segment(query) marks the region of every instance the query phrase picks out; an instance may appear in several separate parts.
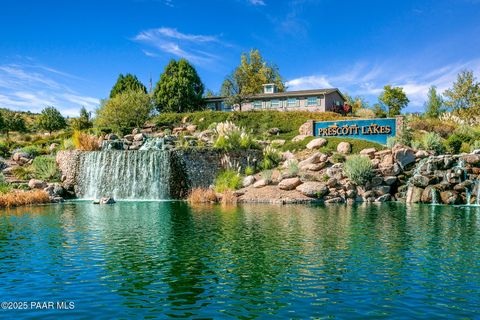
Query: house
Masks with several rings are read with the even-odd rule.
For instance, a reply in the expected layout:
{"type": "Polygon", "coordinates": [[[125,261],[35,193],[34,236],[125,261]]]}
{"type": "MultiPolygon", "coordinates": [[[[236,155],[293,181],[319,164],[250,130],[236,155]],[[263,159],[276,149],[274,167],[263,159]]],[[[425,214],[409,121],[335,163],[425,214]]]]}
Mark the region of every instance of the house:
{"type": "MultiPolygon", "coordinates": [[[[263,93],[252,96],[242,106],[242,111],[271,109],[273,110],[288,111],[299,110],[306,111],[323,112],[328,111],[339,112],[342,110],[346,100],[340,91],[336,88],[308,90],[294,91],[278,92],[277,88],[275,84],[265,84],[263,87],[263,93]]],[[[208,109],[220,111],[226,111],[239,110],[238,106],[231,107],[224,104],[224,97],[215,96],[217,97],[209,97],[205,99],[206,105],[208,109]]]]}

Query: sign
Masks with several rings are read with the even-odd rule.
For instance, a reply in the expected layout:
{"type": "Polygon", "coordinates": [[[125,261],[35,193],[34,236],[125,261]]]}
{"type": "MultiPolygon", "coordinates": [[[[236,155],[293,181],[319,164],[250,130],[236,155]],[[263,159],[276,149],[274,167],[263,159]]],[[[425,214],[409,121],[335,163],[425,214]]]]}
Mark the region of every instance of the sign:
{"type": "Polygon", "coordinates": [[[393,118],[383,118],[381,119],[344,120],[335,121],[315,122],[313,128],[313,135],[319,137],[346,137],[356,139],[361,139],[370,141],[385,145],[388,137],[395,137],[397,130],[397,119],[393,118]]]}

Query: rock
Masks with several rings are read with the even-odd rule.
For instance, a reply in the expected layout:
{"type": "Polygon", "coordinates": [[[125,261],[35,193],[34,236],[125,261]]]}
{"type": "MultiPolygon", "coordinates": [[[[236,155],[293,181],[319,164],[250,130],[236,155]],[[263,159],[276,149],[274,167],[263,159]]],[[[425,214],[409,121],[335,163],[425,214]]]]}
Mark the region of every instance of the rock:
{"type": "Polygon", "coordinates": [[[352,150],[352,147],[350,143],[348,142],[340,142],[337,147],[337,152],[338,152],[342,154],[350,154],[352,150]]]}
{"type": "Polygon", "coordinates": [[[320,171],[322,169],[326,166],[326,162],[319,162],[321,163],[309,164],[305,165],[301,167],[303,169],[301,170],[314,171],[320,171]]]}
{"type": "Polygon", "coordinates": [[[295,159],[295,155],[291,152],[289,151],[285,151],[287,152],[282,153],[282,159],[286,161],[295,159]]]}
{"type": "Polygon", "coordinates": [[[420,150],[415,153],[415,157],[421,159],[429,157],[430,155],[427,151],[423,150],[420,150]]]}
{"type": "Polygon", "coordinates": [[[113,197],[102,197],[99,202],[101,204],[114,204],[116,202],[113,197]]]}
{"type": "Polygon", "coordinates": [[[399,165],[396,162],[395,164],[386,166],[382,165],[379,166],[381,171],[382,175],[387,176],[396,176],[400,174],[401,173],[401,169],[399,165]]]}
{"type": "Polygon", "coordinates": [[[50,201],[53,203],[59,203],[64,202],[64,198],[56,196],[54,197],[50,197],[50,201]]]}
{"type": "Polygon", "coordinates": [[[398,162],[401,168],[404,169],[410,164],[415,163],[416,158],[415,156],[415,152],[410,148],[403,147],[395,149],[394,150],[393,152],[394,160],[398,162]]]}
{"type": "Polygon", "coordinates": [[[50,144],[49,149],[50,152],[54,152],[55,150],[58,146],[59,145],[55,143],[51,143],[53,144],[50,144]]]}
{"type": "Polygon", "coordinates": [[[278,185],[278,187],[282,190],[292,190],[296,188],[298,186],[302,184],[301,180],[297,177],[293,177],[295,178],[291,178],[283,179],[278,185]]]}
{"type": "Polygon", "coordinates": [[[267,130],[267,133],[271,135],[276,135],[280,133],[280,129],[275,127],[273,128],[271,128],[267,130]]]}
{"type": "Polygon", "coordinates": [[[388,155],[391,155],[392,153],[393,152],[389,149],[384,149],[386,150],[382,150],[375,152],[375,157],[382,158],[388,155]]]}
{"type": "Polygon", "coordinates": [[[385,184],[390,186],[396,183],[398,179],[397,178],[396,176],[386,176],[385,178],[384,176],[384,180],[383,178],[385,184]]]}
{"type": "Polygon", "coordinates": [[[308,136],[313,134],[312,129],[312,125],[311,121],[307,121],[306,123],[302,124],[299,128],[299,133],[300,135],[304,135],[308,136]]]}
{"type": "Polygon", "coordinates": [[[119,139],[117,135],[112,133],[111,134],[107,134],[105,137],[105,140],[117,140],[119,139]]]}
{"type": "Polygon", "coordinates": [[[446,204],[454,205],[455,204],[460,204],[461,200],[458,193],[454,191],[443,191],[441,192],[440,193],[440,197],[443,203],[446,204]]]}
{"type": "Polygon", "coordinates": [[[306,159],[300,162],[299,163],[299,168],[301,168],[307,165],[312,164],[316,164],[321,162],[325,162],[328,158],[329,157],[325,154],[318,152],[315,153],[306,159]]]}
{"type": "Polygon", "coordinates": [[[137,133],[139,134],[135,134],[133,140],[134,141],[143,141],[145,137],[143,133],[137,133]]]}
{"type": "Polygon", "coordinates": [[[469,155],[464,155],[462,158],[464,159],[466,163],[473,165],[479,165],[480,163],[480,154],[467,154],[469,155]]]}
{"type": "Polygon", "coordinates": [[[374,148],[367,148],[362,150],[361,149],[360,154],[363,155],[367,156],[372,159],[375,158],[375,154],[377,150],[374,148]]]}
{"type": "Polygon", "coordinates": [[[30,154],[23,152],[15,152],[12,157],[13,160],[18,163],[19,161],[20,163],[22,158],[28,159],[30,158],[30,154]]]}
{"type": "Polygon", "coordinates": [[[271,143],[272,145],[277,146],[283,146],[286,142],[286,140],[280,139],[275,139],[277,140],[272,140],[271,143]]]}
{"type": "Polygon", "coordinates": [[[255,177],[252,175],[244,177],[242,183],[243,187],[247,187],[255,183],[255,177]]]}
{"type": "Polygon", "coordinates": [[[336,197],[326,200],[325,201],[326,204],[337,203],[343,203],[344,201],[344,199],[340,197],[336,197]]]}
{"type": "Polygon", "coordinates": [[[326,175],[330,178],[337,178],[335,179],[340,180],[344,177],[343,172],[343,168],[342,164],[335,164],[326,169],[326,175]]]}
{"type": "Polygon", "coordinates": [[[406,202],[409,203],[417,203],[421,201],[421,197],[424,190],[424,189],[418,187],[412,186],[410,186],[407,191],[406,202]]]}
{"type": "Polygon", "coordinates": [[[466,190],[467,189],[471,189],[473,182],[470,180],[465,180],[464,182],[457,184],[454,186],[454,190],[460,192],[462,192],[466,190]]]}
{"type": "Polygon", "coordinates": [[[299,135],[295,136],[293,139],[292,137],[292,142],[298,142],[302,141],[309,136],[306,135],[299,135]]]}
{"type": "Polygon", "coordinates": [[[370,184],[371,185],[369,186],[374,187],[381,185],[383,182],[383,178],[380,176],[375,176],[371,179],[370,184]]]}
{"type": "Polygon", "coordinates": [[[29,188],[34,189],[45,189],[47,187],[47,183],[44,181],[36,179],[31,179],[28,183],[29,188]]]}
{"type": "Polygon", "coordinates": [[[386,202],[391,200],[391,195],[389,194],[385,194],[375,199],[375,202],[386,202]]]}
{"type": "Polygon", "coordinates": [[[134,128],[132,131],[132,135],[135,135],[140,133],[141,132],[140,128],[134,128]]]}
{"type": "Polygon", "coordinates": [[[376,196],[381,196],[387,194],[389,194],[390,190],[390,186],[378,186],[373,188],[372,189],[372,190],[376,196]]]}
{"type": "Polygon", "coordinates": [[[260,188],[264,187],[268,185],[267,181],[264,179],[262,179],[257,181],[253,184],[254,189],[255,188],[260,188]]]}
{"type": "Polygon", "coordinates": [[[130,142],[134,140],[134,135],[132,134],[127,134],[129,135],[125,135],[124,138],[126,141],[130,141],[130,142]]]}
{"type": "Polygon", "coordinates": [[[432,203],[433,195],[433,193],[437,193],[438,196],[438,191],[432,186],[427,186],[422,193],[421,198],[421,202],[426,203],[432,203]]]}
{"type": "Polygon", "coordinates": [[[432,180],[432,177],[425,176],[421,175],[416,175],[412,177],[411,181],[414,186],[424,188],[428,186],[432,180]]]}
{"type": "Polygon", "coordinates": [[[196,125],[190,124],[192,125],[188,125],[186,128],[186,130],[190,132],[190,133],[194,133],[197,129],[197,125],[196,125]]]}
{"type": "Polygon", "coordinates": [[[327,186],[323,183],[311,181],[308,181],[296,187],[296,190],[308,197],[319,198],[321,198],[327,194],[328,194],[329,190],[327,186]]]}
{"type": "Polygon", "coordinates": [[[477,150],[473,150],[470,154],[480,154],[480,149],[475,149],[477,150]]]}
{"type": "Polygon", "coordinates": [[[327,186],[330,188],[332,188],[336,187],[338,182],[336,178],[332,177],[333,178],[329,178],[327,182],[327,186]]]}
{"type": "Polygon", "coordinates": [[[323,138],[318,138],[309,142],[306,146],[306,148],[311,150],[312,149],[317,149],[326,145],[327,144],[327,140],[323,138]]]}

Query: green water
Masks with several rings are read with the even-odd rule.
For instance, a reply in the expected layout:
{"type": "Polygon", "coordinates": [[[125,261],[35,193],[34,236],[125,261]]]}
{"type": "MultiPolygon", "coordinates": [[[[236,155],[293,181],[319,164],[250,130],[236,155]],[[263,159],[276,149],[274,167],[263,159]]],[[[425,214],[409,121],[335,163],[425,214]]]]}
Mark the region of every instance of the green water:
{"type": "Polygon", "coordinates": [[[469,208],[438,206],[407,206],[396,203],[357,206],[277,206],[255,205],[236,207],[191,207],[181,202],[122,202],[108,207],[82,202],[65,204],[0,211],[0,296],[2,301],[30,303],[27,310],[0,310],[0,317],[17,318],[126,318],[262,318],[324,318],[469,319],[480,318],[480,208],[469,208]],[[64,301],[75,303],[71,310],[42,309],[31,310],[31,301],[64,301]]]}

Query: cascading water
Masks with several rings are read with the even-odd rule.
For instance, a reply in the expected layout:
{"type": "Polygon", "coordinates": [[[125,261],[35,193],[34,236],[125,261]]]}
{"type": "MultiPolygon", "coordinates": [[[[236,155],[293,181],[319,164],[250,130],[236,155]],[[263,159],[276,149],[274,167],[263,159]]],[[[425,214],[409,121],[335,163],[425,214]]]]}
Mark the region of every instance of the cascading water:
{"type": "Polygon", "coordinates": [[[148,151],[100,151],[83,153],[80,159],[80,163],[78,185],[78,193],[80,198],[87,199],[96,199],[107,196],[113,197],[116,199],[132,199],[151,200],[168,199],[170,193],[169,186],[170,170],[169,155],[168,151],[163,151],[152,150],[148,151]]]}

